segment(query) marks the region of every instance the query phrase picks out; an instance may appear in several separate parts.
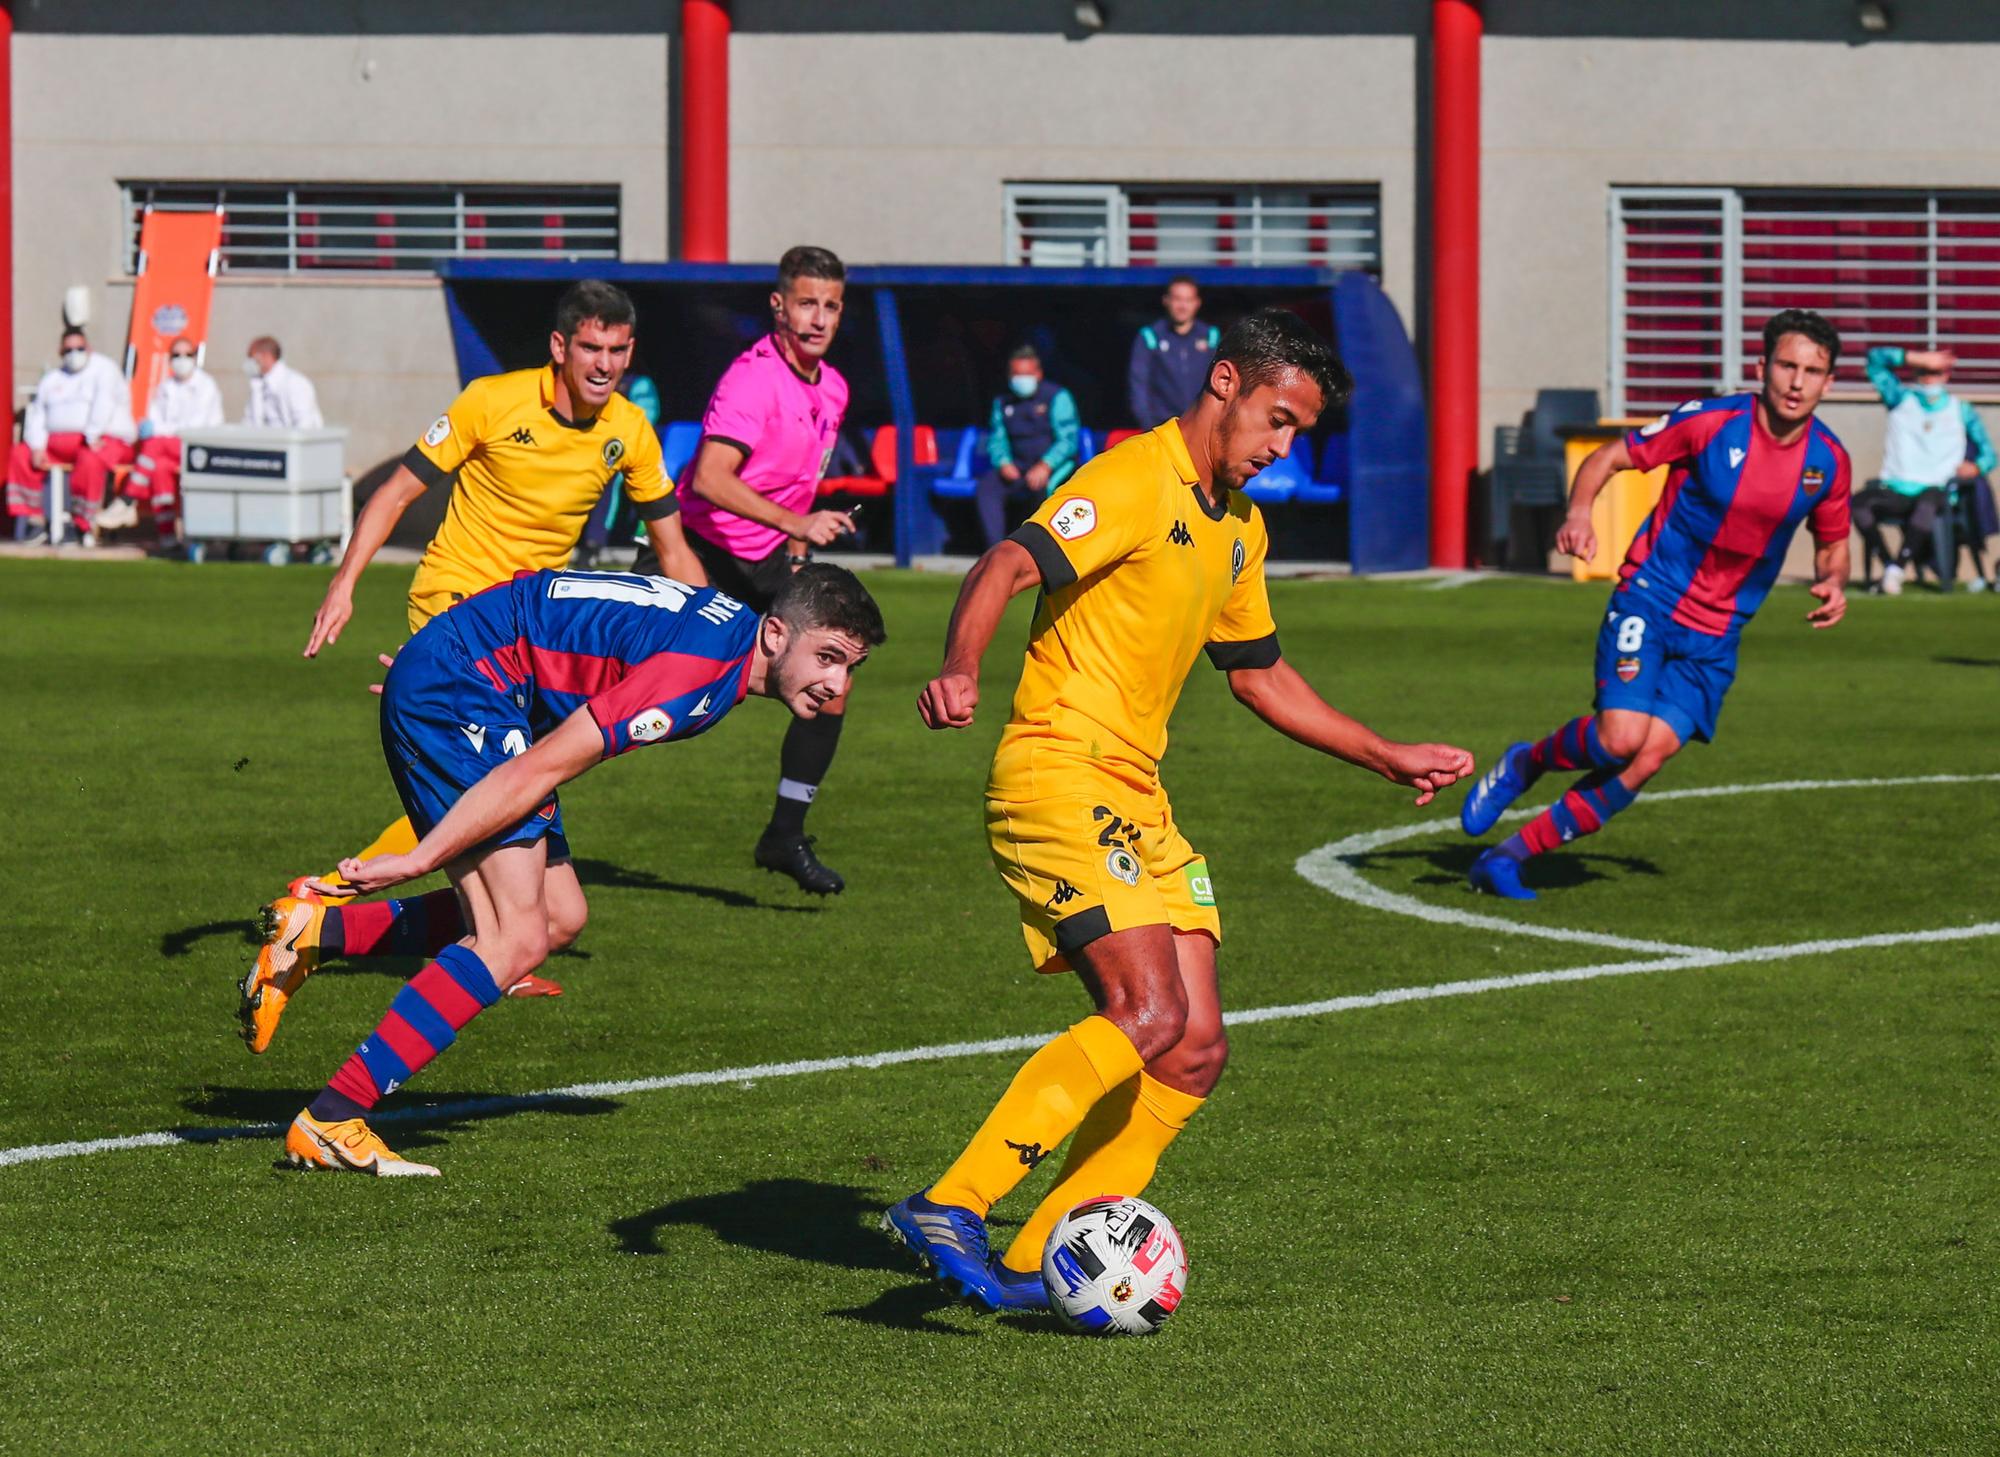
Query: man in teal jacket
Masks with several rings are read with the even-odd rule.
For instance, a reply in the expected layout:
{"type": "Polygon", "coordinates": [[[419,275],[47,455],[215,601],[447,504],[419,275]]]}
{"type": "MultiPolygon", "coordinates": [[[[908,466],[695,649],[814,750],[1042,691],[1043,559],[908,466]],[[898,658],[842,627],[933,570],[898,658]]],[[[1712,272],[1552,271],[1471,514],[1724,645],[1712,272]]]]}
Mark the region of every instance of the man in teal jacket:
{"type": "Polygon", "coordinates": [[[993,401],[987,444],[989,468],[977,481],[976,500],[988,550],[1008,536],[1007,506],[1010,499],[1026,500],[1030,509],[1069,477],[1078,465],[1080,423],[1071,393],[1045,378],[1038,352],[1025,344],[1010,355],[1009,392],[993,401]]]}
{"type": "Polygon", "coordinates": [[[1936,520],[1962,485],[1968,487],[1996,465],[1996,452],[1973,407],[1947,391],[1955,356],[1948,350],[1918,351],[1880,345],[1869,350],[1864,368],[1889,412],[1881,478],[1853,497],[1853,522],[1869,547],[1887,563],[1879,586],[1886,595],[1899,595],[1911,564],[1913,543],[1928,539],[1936,520]],[[1899,550],[1892,555],[1880,530],[1884,520],[1903,523],[1899,550]],[[1915,372],[1914,387],[1906,386],[1895,371],[1904,366],[1915,372]]]}

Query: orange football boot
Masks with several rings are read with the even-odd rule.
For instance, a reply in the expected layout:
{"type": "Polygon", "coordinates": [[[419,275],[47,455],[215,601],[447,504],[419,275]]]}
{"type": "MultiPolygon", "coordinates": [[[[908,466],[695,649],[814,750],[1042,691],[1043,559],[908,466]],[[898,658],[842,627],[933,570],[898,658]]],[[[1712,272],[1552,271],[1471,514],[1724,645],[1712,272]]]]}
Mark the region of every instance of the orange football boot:
{"type": "Polygon", "coordinates": [[[406,1159],[390,1150],[361,1117],[326,1123],[312,1117],[308,1109],[300,1111],[286,1132],[286,1159],[293,1167],[363,1173],[386,1177],[419,1176],[440,1176],[438,1168],[406,1159]]]}

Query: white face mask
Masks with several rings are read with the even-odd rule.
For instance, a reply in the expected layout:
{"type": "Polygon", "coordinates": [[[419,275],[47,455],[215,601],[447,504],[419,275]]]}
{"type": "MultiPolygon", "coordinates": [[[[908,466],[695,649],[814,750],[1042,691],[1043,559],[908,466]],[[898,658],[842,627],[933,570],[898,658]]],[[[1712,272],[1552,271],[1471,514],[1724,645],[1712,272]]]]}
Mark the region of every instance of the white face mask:
{"type": "Polygon", "coordinates": [[[243,371],[246,376],[253,380],[261,378],[264,371],[255,357],[246,355],[243,361],[243,371]]]}
{"type": "Polygon", "coordinates": [[[63,351],[61,362],[64,371],[73,374],[81,371],[88,362],[88,351],[80,348],[73,348],[63,351]]]}
{"type": "Polygon", "coordinates": [[[1023,399],[1031,397],[1035,394],[1040,382],[1037,376],[1025,374],[1015,374],[1010,376],[1009,383],[1014,394],[1023,399]]]}
{"type": "Polygon", "coordinates": [[[191,377],[195,369],[195,360],[193,356],[172,356],[170,360],[170,371],[175,379],[185,381],[191,377]]]}

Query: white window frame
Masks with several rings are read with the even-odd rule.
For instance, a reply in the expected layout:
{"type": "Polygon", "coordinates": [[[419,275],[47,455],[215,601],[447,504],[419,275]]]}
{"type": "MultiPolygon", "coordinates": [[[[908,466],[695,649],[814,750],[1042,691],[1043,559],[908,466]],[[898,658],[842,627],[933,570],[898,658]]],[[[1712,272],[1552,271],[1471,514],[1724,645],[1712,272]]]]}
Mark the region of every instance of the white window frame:
{"type": "Polygon", "coordinates": [[[622,190],[617,184],[526,186],[491,184],[318,183],[175,181],[153,179],[122,181],[123,271],[131,277],[136,271],[140,216],[149,202],[156,210],[227,211],[222,276],[379,278],[427,273],[433,260],[445,257],[615,262],[621,254],[622,190]],[[561,236],[575,247],[507,246],[508,239],[541,237],[538,219],[557,211],[572,223],[561,236]],[[449,222],[385,228],[372,220],[377,213],[396,210],[449,217],[449,222]],[[230,253],[285,259],[284,266],[232,266],[230,253]],[[485,245],[471,248],[468,215],[487,219],[477,230],[485,245]],[[395,240],[389,248],[358,244],[386,232],[395,240]],[[353,259],[351,265],[300,262],[302,253],[314,259],[353,259]],[[300,244],[302,232],[316,238],[308,247],[300,244]],[[346,195],[339,201],[321,201],[327,194],[346,195]],[[264,238],[266,242],[245,244],[245,238],[264,238]]]}
{"type": "MultiPolygon", "coordinates": [[[[1109,266],[1212,267],[1317,266],[1361,269],[1379,277],[1383,267],[1380,188],[1370,183],[1314,182],[1214,183],[1173,181],[1141,183],[1011,182],[1003,184],[1003,230],[1005,261],[1012,266],[1109,266]],[[1218,211],[1234,212],[1241,220],[1229,237],[1239,246],[1225,258],[1205,257],[1199,247],[1178,253],[1156,246],[1153,258],[1135,258],[1133,216],[1135,212],[1163,220],[1138,231],[1155,239],[1175,233],[1174,219],[1195,220],[1218,211]],[[1086,225],[1031,229],[1023,213],[1065,210],[1097,213],[1101,220],[1086,225]],[[1352,202],[1317,204],[1281,201],[1284,194],[1321,189],[1354,191],[1352,202]],[[1312,229],[1300,226],[1302,218],[1344,208],[1358,213],[1361,221],[1312,229]],[[1316,260],[1302,256],[1306,239],[1318,239],[1350,255],[1316,260]],[[1053,233],[1078,233],[1074,255],[1053,233]],[[1053,244],[1039,261],[1030,255],[1045,241],[1053,244]]],[[[1214,229],[1192,228],[1190,236],[1214,237],[1214,229]]]]}

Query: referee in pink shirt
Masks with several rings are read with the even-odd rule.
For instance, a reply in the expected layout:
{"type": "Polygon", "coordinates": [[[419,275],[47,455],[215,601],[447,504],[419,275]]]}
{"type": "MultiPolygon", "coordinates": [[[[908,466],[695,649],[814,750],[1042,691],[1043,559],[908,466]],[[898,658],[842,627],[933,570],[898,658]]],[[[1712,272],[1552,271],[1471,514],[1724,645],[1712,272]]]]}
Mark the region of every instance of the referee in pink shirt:
{"type": "MultiPolygon", "coordinates": [[[[702,441],[678,492],[688,540],[713,585],[761,614],[813,546],[826,544],[855,529],[845,512],[812,509],[842,422],[849,394],[845,379],[823,359],[839,330],[846,272],[838,256],[823,248],[797,245],[784,253],[770,300],[774,329],[735,360],[714,388],[704,416],[702,441]]],[[[844,694],[810,719],[793,719],[783,742],[777,797],[771,817],[755,848],[756,865],[791,876],[803,890],[822,895],[843,891],[844,879],[817,858],[804,821],[837,750],[846,702],[844,694]]],[[[638,571],[657,574],[659,561],[648,545],[635,564],[638,571]]]]}

